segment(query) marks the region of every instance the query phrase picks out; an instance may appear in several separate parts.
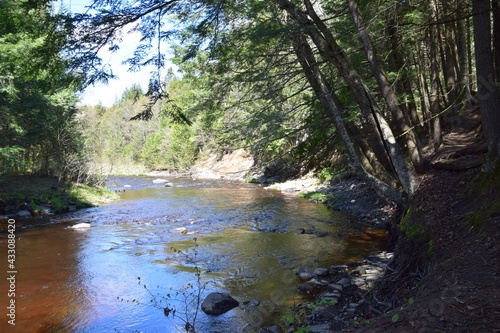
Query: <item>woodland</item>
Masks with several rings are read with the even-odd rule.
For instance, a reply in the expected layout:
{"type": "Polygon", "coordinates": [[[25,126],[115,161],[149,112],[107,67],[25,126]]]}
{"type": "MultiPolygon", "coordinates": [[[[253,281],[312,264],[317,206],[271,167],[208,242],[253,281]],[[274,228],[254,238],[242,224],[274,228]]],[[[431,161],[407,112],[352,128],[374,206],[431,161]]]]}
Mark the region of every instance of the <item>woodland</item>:
{"type": "Polygon", "coordinates": [[[180,1],[151,2],[94,1],[86,13],[76,14],[56,8],[50,1],[7,1],[2,4],[1,60],[2,138],[1,149],[2,173],[24,172],[70,178],[97,172],[88,167],[94,162],[143,163],[148,169],[185,170],[205,151],[222,151],[243,147],[251,151],[260,165],[289,176],[332,168],[336,157],[344,157],[352,171],[374,184],[383,194],[401,202],[414,193],[416,186],[415,174],[424,174],[431,166],[423,153],[424,145],[436,150],[442,143],[443,132],[460,122],[463,109],[479,105],[488,149],[487,171],[493,169],[498,158],[498,142],[500,130],[498,93],[500,20],[496,1],[421,1],[395,3],[391,1],[364,2],[258,1],[203,1],[186,4],[180,1]],[[132,85],[112,108],[96,107],[76,108],[78,92],[97,81],[108,81],[114,74],[98,56],[99,49],[117,50],[126,28],[143,36],[132,57],[124,60],[132,71],[152,63],[157,69],[151,76],[148,92],[132,85]],[[169,51],[178,69],[165,68],[169,51]]]}
{"type": "MultiPolygon", "coordinates": [[[[74,13],[48,0],[3,0],[0,6],[0,175],[51,175],[61,180],[95,184],[105,174],[152,170],[183,172],[208,153],[220,154],[242,148],[250,152],[265,177],[287,179],[313,173],[327,180],[347,170],[369,184],[383,197],[395,203],[408,214],[420,187],[437,190],[442,182],[464,172],[492,183],[498,176],[500,147],[500,0],[327,1],[319,0],[203,0],[91,1],[85,13],[74,13]],[[127,32],[141,33],[142,38],[132,57],[123,60],[134,72],[147,65],[155,66],[147,91],[133,84],[112,107],[78,105],[78,97],[85,88],[97,82],[108,82],[114,74],[99,55],[100,50],[118,50],[127,32]],[[468,122],[472,114],[478,121],[468,129],[475,139],[453,150],[453,155],[473,157],[442,162],[432,158],[446,145],[445,137],[468,122]],[[443,173],[429,181],[438,170],[443,173]]],[[[488,203],[496,203],[497,189],[490,189],[488,203]]],[[[395,222],[393,229],[402,231],[395,222]]]]}

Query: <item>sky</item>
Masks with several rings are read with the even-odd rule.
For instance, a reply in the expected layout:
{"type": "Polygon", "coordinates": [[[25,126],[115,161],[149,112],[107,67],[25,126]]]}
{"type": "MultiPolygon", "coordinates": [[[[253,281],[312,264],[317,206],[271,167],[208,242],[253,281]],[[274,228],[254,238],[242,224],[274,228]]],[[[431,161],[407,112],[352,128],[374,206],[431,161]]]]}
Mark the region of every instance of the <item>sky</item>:
{"type": "Polygon", "coordinates": [[[117,77],[117,79],[109,80],[108,84],[99,83],[86,89],[82,95],[80,105],[96,105],[100,104],[107,107],[112,106],[122,95],[125,89],[130,87],[135,84],[140,84],[145,92],[149,81],[150,73],[154,68],[152,67],[145,67],[139,72],[128,72],[128,66],[121,63],[132,55],[139,41],[140,36],[137,32],[132,34],[125,34],[119,50],[112,53],[106,50],[99,53],[99,55],[102,59],[104,64],[109,64],[113,72],[117,77]]]}
{"type": "MultiPolygon", "coordinates": [[[[128,65],[123,65],[122,62],[131,57],[140,39],[140,33],[124,33],[123,38],[123,42],[119,44],[120,49],[115,52],[109,52],[106,48],[100,51],[98,55],[100,56],[104,64],[109,64],[113,72],[117,77],[117,79],[109,80],[108,84],[99,83],[93,86],[88,87],[81,95],[79,105],[102,105],[107,107],[111,106],[120,99],[124,90],[137,83],[146,91],[151,71],[155,69],[152,66],[143,68],[140,72],[128,72],[128,65]]],[[[66,8],[70,8],[72,13],[80,13],[86,11],[85,6],[91,3],[91,0],[60,0],[55,3],[55,9],[60,8],[61,4],[66,8]]]]}

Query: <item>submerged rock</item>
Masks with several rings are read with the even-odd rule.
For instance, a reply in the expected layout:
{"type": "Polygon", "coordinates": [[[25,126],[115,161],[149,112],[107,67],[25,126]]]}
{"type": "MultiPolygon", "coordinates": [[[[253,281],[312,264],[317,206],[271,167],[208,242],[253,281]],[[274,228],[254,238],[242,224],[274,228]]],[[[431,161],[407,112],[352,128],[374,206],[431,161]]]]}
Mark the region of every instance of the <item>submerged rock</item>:
{"type": "Polygon", "coordinates": [[[239,306],[239,302],[227,294],[218,292],[214,292],[209,294],[205,299],[201,305],[202,311],[209,315],[219,315],[224,313],[234,308],[239,306]]]}

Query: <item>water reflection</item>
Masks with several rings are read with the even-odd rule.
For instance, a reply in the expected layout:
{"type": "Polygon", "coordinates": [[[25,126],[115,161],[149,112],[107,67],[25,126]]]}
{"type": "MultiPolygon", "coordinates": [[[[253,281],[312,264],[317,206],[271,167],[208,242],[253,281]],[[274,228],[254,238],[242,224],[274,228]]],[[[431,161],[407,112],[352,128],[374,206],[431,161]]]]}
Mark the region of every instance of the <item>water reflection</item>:
{"type": "MultiPolygon", "coordinates": [[[[137,190],[123,192],[120,200],[109,205],[80,212],[59,219],[60,224],[21,232],[18,244],[19,295],[18,322],[16,329],[20,332],[177,332],[183,321],[166,318],[162,311],[152,306],[151,302],[169,294],[168,302],[180,310],[183,305],[182,295],[175,295],[175,291],[196,282],[195,266],[202,270],[201,283],[208,283],[206,292],[226,290],[241,302],[250,301],[259,302],[260,306],[245,310],[237,308],[217,318],[200,313],[197,321],[202,332],[234,332],[246,329],[254,330],[260,323],[278,321],[282,310],[301,300],[303,296],[296,292],[297,282],[294,273],[299,267],[314,268],[357,258],[375,251],[380,245],[381,234],[365,232],[363,226],[350,222],[348,217],[302,199],[287,197],[254,185],[228,182],[177,180],[171,188],[154,186],[149,178],[119,178],[114,180],[116,189],[128,184],[137,190]],[[81,231],[68,229],[65,218],[72,223],[91,222],[94,227],[81,231]],[[296,228],[305,228],[307,234],[296,234],[296,228]]],[[[6,234],[0,241],[2,253],[6,253],[6,234]]],[[[0,331],[13,330],[0,321],[0,331]]],[[[5,291],[6,281],[1,279],[0,285],[5,291]]]]}
{"type": "MultiPolygon", "coordinates": [[[[88,321],[85,317],[80,315],[82,309],[87,308],[91,302],[84,284],[84,276],[78,270],[79,252],[87,235],[79,233],[70,233],[61,226],[48,226],[42,229],[31,229],[27,231],[17,233],[16,248],[16,268],[17,272],[16,281],[16,327],[9,326],[3,315],[0,324],[0,332],[59,332],[72,331],[74,327],[85,327],[88,321]]],[[[0,288],[3,294],[1,298],[1,309],[6,309],[8,300],[4,292],[7,288],[6,279],[0,279],[0,288]]],[[[7,237],[0,239],[1,258],[5,258],[4,254],[7,253],[7,237]]]]}

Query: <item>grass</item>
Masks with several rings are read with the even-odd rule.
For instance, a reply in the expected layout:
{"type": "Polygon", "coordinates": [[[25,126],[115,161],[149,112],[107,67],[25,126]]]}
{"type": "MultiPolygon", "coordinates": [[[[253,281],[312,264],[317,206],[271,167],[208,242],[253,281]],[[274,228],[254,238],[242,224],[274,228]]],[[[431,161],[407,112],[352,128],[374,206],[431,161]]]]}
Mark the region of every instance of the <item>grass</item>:
{"type": "Polygon", "coordinates": [[[312,201],[324,204],[326,206],[331,209],[337,210],[338,208],[338,202],[339,198],[338,197],[336,198],[332,193],[328,193],[326,194],[321,192],[315,191],[312,192],[302,193],[299,194],[299,197],[309,199],[312,201]]]}
{"type": "Polygon", "coordinates": [[[70,182],[58,182],[56,178],[50,177],[40,177],[28,175],[17,175],[15,176],[3,176],[0,180],[0,214],[7,214],[14,213],[20,210],[28,210],[34,215],[41,215],[44,208],[48,207],[56,213],[60,213],[68,211],[72,207],[81,208],[90,207],[105,203],[117,198],[116,194],[102,187],[92,186],[70,182]]]}
{"type": "Polygon", "coordinates": [[[318,301],[311,303],[308,305],[309,309],[313,310],[318,307],[325,306],[333,306],[337,304],[337,301],[334,299],[329,299],[321,297],[318,301]]]}

